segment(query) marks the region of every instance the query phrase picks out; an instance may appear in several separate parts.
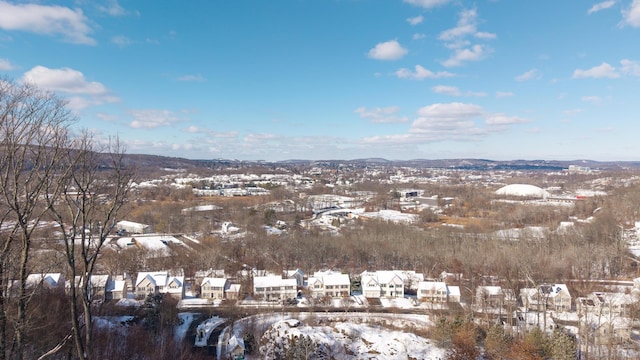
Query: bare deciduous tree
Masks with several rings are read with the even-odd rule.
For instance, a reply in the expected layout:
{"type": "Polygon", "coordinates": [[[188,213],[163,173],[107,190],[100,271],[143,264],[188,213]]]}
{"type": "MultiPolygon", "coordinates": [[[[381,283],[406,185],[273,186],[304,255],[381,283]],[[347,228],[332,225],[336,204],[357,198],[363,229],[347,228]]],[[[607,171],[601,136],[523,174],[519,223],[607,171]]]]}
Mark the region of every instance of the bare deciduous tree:
{"type": "Polygon", "coordinates": [[[124,165],[124,151],[117,140],[101,148],[88,132],[84,132],[73,141],[67,152],[66,175],[62,180],[64,190],[59,200],[49,202],[51,212],[63,235],[64,246],[70,279],[73,285],[70,289],[71,306],[70,310],[74,344],[77,356],[82,359],[91,358],[93,338],[92,309],[92,276],[96,267],[96,263],[111,231],[115,226],[117,219],[130,191],[133,172],[124,165]]]}
{"type": "Polygon", "coordinates": [[[0,79],[0,190],[2,199],[0,221],[4,230],[0,237],[0,360],[7,356],[7,338],[6,300],[8,299],[7,282],[10,278],[17,279],[15,284],[18,306],[10,358],[23,359],[24,339],[27,324],[27,306],[29,298],[26,287],[27,265],[34,234],[41,221],[45,219],[48,209],[41,201],[43,197],[56,198],[62,191],[58,180],[60,159],[67,145],[68,126],[76,119],[65,107],[65,102],[51,94],[28,84],[22,85],[0,79]],[[13,247],[19,254],[16,273],[6,275],[8,256],[13,247]]]}

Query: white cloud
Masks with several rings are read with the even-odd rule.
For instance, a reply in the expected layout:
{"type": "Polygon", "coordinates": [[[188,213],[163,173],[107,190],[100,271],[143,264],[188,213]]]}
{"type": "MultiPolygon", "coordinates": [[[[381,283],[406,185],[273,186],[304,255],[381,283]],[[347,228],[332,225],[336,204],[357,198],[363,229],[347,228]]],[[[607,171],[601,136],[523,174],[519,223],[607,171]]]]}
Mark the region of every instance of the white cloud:
{"type": "Polygon", "coordinates": [[[422,39],[426,37],[426,35],[422,33],[414,33],[412,37],[413,40],[417,40],[422,39]]]}
{"type": "Polygon", "coordinates": [[[123,35],[119,35],[119,36],[112,37],[111,42],[116,45],[122,48],[130,45],[133,44],[133,41],[129,38],[123,35]]]}
{"type": "Polygon", "coordinates": [[[122,16],[127,14],[126,10],[119,4],[117,0],[109,0],[106,6],[98,6],[98,9],[102,12],[106,13],[112,16],[122,16]]]}
{"type": "Polygon", "coordinates": [[[629,8],[623,10],[622,12],[624,21],[628,24],[634,27],[640,27],[640,0],[633,0],[629,8]]]}
{"type": "Polygon", "coordinates": [[[422,80],[426,78],[432,78],[430,79],[452,77],[456,75],[446,71],[434,72],[429,70],[425,68],[420,65],[415,65],[415,71],[412,72],[410,69],[404,68],[397,70],[395,74],[399,78],[422,80]]]}
{"type": "Polygon", "coordinates": [[[13,65],[11,63],[8,59],[0,58],[0,71],[7,71],[14,70],[16,67],[13,65]]]}
{"type": "Polygon", "coordinates": [[[198,74],[187,74],[189,75],[184,75],[177,78],[176,79],[176,80],[186,82],[205,82],[206,80],[202,75],[198,74]]]}
{"type": "Polygon", "coordinates": [[[589,70],[576,69],[573,74],[573,78],[616,78],[620,77],[615,68],[609,64],[604,61],[601,65],[588,69],[589,70]]]}
{"type": "Polygon", "coordinates": [[[108,121],[109,122],[117,120],[118,117],[117,116],[101,112],[97,112],[95,116],[104,121],[108,121]]]}
{"type": "Polygon", "coordinates": [[[542,78],[540,72],[536,69],[532,69],[530,70],[525,72],[515,77],[515,80],[520,82],[534,79],[538,79],[542,78]]]}
{"type": "Polygon", "coordinates": [[[405,3],[408,3],[417,6],[422,7],[427,9],[444,5],[450,2],[452,0],[404,0],[405,3]]]}
{"type": "Polygon", "coordinates": [[[602,99],[598,96],[584,96],[580,99],[584,102],[586,102],[596,104],[600,104],[602,101],[602,99]]]}
{"type": "Polygon", "coordinates": [[[458,87],[452,86],[439,85],[437,86],[432,87],[432,91],[436,93],[452,96],[462,96],[462,92],[457,88],[458,87]]]}
{"type": "Polygon", "coordinates": [[[414,26],[419,24],[423,22],[424,19],[422,15],[419,15],[419,16],[408,18],[406,20],[410,25],[414,26]]]}
{"type": "Polygon", "coordinates": [[[457,49],[451,57],[443,62],[442,61],[442,65],[446,67],[454,67],[463,65],[464,62],[471,61],[477,61],[483,59],[491,50],[487,47],[482,45],[476,44],[470,48],[464,49],[457,49]]]}
{"type": "Polygon", "coordinates": [[[24,31],[48,35],[59,35],[66,41],[71,43],[91,45],[95,45],[96,41],[88,35],[93,31],[88,24],[89,20],[84,15],[82,11],[78,9],[73,10],[63,6],[31,4],[21,4],[15,5],[5,1],[0,1],[0,29],[12,31],[24,31]]]}
{"type": "Polygon", "coordinates": [[[361,118],[368,119],[374,123],[403,123],[408,121],[408,117],[399,117],[395,115],[399,110],[399,107],[395,106],[389,106],[391,107],[368,109],[364,107],[357,108],[354,112],[358,113],[361,118]]]}
{"type": "Polygon", "coordinates": [[[171,111],[167,110],[145,109],[147,110],[131,110],[130,113],[134,119],[129,125],[132,128],[136,128],[151,129],[166,126],[170,126],[175,123],[183,121],[171,111]]]}
{"type": "Polygon", "coordinates": [[[467,35],[476,33],[476,27],[477,11],[474,9],[465,9],[460,14],[460,18],[458,22],[456,27],[443,31],[439,36],[439,40],[449,41],[466,36],[467,35]]]}
{"type": "Polygon", "coordinates": [[[399,145],[453,140],[454,141],[471,141],[490,133],[504,131],[512,125],[528,122],[527,120],[517,117],[508,116],[501,113],[488,113],[479,105],[456,102],[452,103],[437,103],[418,109],[418,117],[412,123],[408,133],[371,137],[363,139],[363,143],[379,145],[399,145]]]}
{"type": "Polygon", "coordinates": [[[590,14],[604,10],[610,8],[614,5],[616,1],[614,0],[606,0],[608,1],[604,1],[594,4],[586,13],[590,14]]]}
{"type": "Polygon", "coordinates": [[[514,124],[526,123],[527,120],[519,117],[513,116],[508,116],[502,113],[497,113],[495,114],[489,114],[485,115],[485,124],[493,126],[502,126],[514,124]]]}
{"type": "Polygon", "coordinates": [[[624,59],[620,61],[620,62],[622,66],[621,70],[623,74],[636,77],[640,77],[640,62],[626,59],[624,59]]]}
{"type": "Polygon", "coordinates": [[[497,91],[495,96],[497,97],[495,98],[500,98],[511,97],[515,95],[513,92],[511,92],[497,91]]]}
{"type": "Polygon", "coordinates": [[[108,92],[107,88],[102,84],[98,82],[91,82],[87,81],[82,72],[68,68],[52,69],[42,66],[36,66],[23,75],[22,81],[33,83],[44,89],[71,94],[86,94],[97,95],[104,94],[108,92]]]}
{"type": "Polygon", "coordinates": [[[477,38],[487,40],[494,39],[498,36],[494,33],[484,32],[477,32],[473,35],[477,38]]]}
{"type": "Polygon", "coordinates": [[[438,85],[431,88],[433,92],[446,95],[459,97],[460,96],[470,96],[479,97],[486,96],[486,93],[482,92],[470,92],[472,91],[463,92],[458,88],[454,86],[438,85]]]}
{"type": "Polygon", "coordinates": [[[390,41],[379,43],[373,48],[368,51],[368,57],[373,59],[380,60],[397,60],[401,58],[407,54],[408,50],[402,47],[397,40],[390,40],[390,41]]]}

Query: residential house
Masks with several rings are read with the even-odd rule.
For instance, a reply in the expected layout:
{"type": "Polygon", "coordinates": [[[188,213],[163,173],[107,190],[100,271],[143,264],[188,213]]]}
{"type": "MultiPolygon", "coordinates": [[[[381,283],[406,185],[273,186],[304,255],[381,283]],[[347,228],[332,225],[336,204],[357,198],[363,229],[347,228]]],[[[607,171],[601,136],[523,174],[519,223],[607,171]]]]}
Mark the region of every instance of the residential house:
{"type": "Polygon", "coordinates": [[[240,296],[241,284],[227,282],[225,290],[225,295],[226,299],[231,300],[240,300],[240,296]]]}
{"type": "Polygon", "coordinates": [[[363,295],[369,298],[404,298],[404,290],[405,282],[401,272],[389,271],[366,272],[366,271],[361,274],[361,283],[363,295]]]}
{"type": "Polygon", "coordinates": [[[184,277],[182,276],[170,276],[169,272],[165,271],[160,271],[156,272],[139,272],[136,280],[135,291],[136,298],[142,299],[149,295],[167,294],[178,299],[183,299],[185,294],[184,277]]]}
{"type": "MultiPolygon", "coordinates": [[[[111,275],[92,275],[89,282],[89,290],[90,296],[92,300],[106,300],[106,289],[108,284],[111,279],[111,275]]],[[[76,276],[74,280],[74,284],[79,287],[82,286],[82,280],[81,276],[76,276]]],[[[71,287],[71,283],[67,284],[67,288],[71,287]]]]}
{"type": "Polygon", "coordinates": [[[49,291],[64,291],[66,283],[65,277],[60,273],[47,273],[45,274],[31,274],[27,276],[26,281],[26,288],[34,290],[37,289],[43,289],[49,291]]]}
{"type": "Polygon", "coordinates": [[[449,291],[446,283],[439,281],[422,281],[418,283],[417,299],[422,302],[437,303],[447,303],[449,300],[449,291]]]}
{"type": "Polygon", "coordinates": [[[106,286],[105,291],[105,300],[119,300],[127,297],[127,293],[126,288],[127,288],[125,280],[110,279],[106,286]]]}
{"type": "Polygon", "coordinates": [[[558,312],[565,312],[571,310],[571,303],[572,299],[567,287],[565,284],[544,284],[539,286],[536,288],[524,288],[520,290],[520,296],[524,307],[531,310],[538,311],[550,310],[558,312]]]}
{"type": "Polygon", "coordinates": [[[586,297],[576,298],[576,308],[579,314],[588,314],[586,313],[612,318],[622,316],[628,316],[634,304],[636,304],[636,300],[631,294],[602,292],[592,292],[586,297]]]}
{"type": "Polygon", "coordinates": [[[475,298],[477,307],[481,309],[494,308],[502,308],[506,306],[516,306],[516,299],[513,291],[509,289],[505,289],[500,286],[478,286],[476,289],[476,294],[475,298]]]}
{"type": "Polygon", "coordinates": [[[240,360],[244,359],[245,353],[245,347],[244,340],[234,335],[228,340],[226,348],[227,354],[227,358],[233,360],[240,360]]]}
{"type": "Polygon", "coordinates": [[[289,279],[296,279],[297,287],[301,289],[304,285],[304,273],[299,269],[295,269],[297,270],[285,270],[283,273],[283,277],[289,279]]]}
{"type": "Polygon", "coordinates": [[[221,300],[225,298],[225,290],[227,286],[228,280],[225,278],[205,277],[201,284],[201,288],[200,297],[204,299],[221,300]]]}
{"type": "Polygon", "coordinates": [[[284,279],[280,276],[274,275],[268,276],[257,276],[253,278],[254,294],[257,298],[269,301],[284,301],[290,299],[295,299],[297,295],[297,284],[296,279],[284,279]]]}
{"type": "Polygon", "coordinates": [[[335,272],[329,270],[324,272],[316,272],[308,279],[307,284],[309,290],[314,298],[332,297],[334,298],[350,296],[351,290],[349,275],[335,272]]]}

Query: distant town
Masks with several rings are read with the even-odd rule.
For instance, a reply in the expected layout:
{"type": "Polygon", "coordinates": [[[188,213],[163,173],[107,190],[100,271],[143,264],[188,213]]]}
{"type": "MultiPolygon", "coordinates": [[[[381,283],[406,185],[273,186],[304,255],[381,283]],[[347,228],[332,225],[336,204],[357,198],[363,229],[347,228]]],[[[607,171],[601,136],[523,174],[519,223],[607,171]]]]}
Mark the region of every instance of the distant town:
{"type": "MultiPolygon", "coordinates": [[[[301,344],[294,341],[284,346],[270,329],[301,335],[320,358],[342,358],[349,347],[361,346],[353,352],[375,354],[376,344],[364,344],[332,335],[331,345],[317,335],[318,327],[345,323],[382,324],[392,332],[398,320],[422,336],[423,345],[404,347],[408,358],[446,358],[455,345],[455,321],[502,333],[512,344],[526,342],[535,331],[556,341],[558,336],[572,344],[568,351],[587,359],[639,357],[640,294],[638,217],[640,180],[637,168],[622,166],[595,168],[579,164],[551,168],[469,168],[470,160],[464,168],[409,166],[386,162],[316,162],[289,164],[261,163],[174,168],[154,165],[139,169],[126,204],[103,242],[93,274],[88,278],[70,277],[59,256],[63,242],[55,222],[42,221],[36,226],[45,236],[37,240],[37,253],[26,278],[27,290],[42,297],[63,296],[74,287],[89,288],[90,305],[99,309],[94,319],[98,333],[127,333],[151,320],[149,311],[156,311],[155,329],[172,329],[177,347],[202,358],[282,358],[301,344]]],[[[478,347],[479,353],[491,351],[486,339],[478,347]]],[[[87,234],[100,230],[95,224],[84,229],[87,234]]],[[[6,220],[3,232],[14,226],[6,220]]],[[[394,341],[409,341],[398,334],[394,341]]]]}

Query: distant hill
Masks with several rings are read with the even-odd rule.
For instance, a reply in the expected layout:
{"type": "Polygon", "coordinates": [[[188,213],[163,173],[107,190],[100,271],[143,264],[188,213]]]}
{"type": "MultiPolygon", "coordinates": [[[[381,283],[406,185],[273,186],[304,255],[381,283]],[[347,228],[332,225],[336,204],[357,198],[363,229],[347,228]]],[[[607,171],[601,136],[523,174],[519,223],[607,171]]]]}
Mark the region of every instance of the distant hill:
{"type": "Polygon", "coordinates": [[[389,160],[382,158],[370,158],[347,160],[312,160],[296,159],[270,162],[262,160],[251,161],[230,159],[191,159],[153,155],[137,154],[126,154],[126,165],[148,170],[186,169],[215,169],[219,170],[233,168],[239,169],[256,167],[261,168],[286,167],[317,167],[337,169],[343,167],[361,168],[376,167],[388,167],[401,166],[421,168],[438,168],[485,171],[494,170],[524,170],[559,171],[567,168],[571,165],[585,166],[595,170],[615,170],[640,169],[640,162],[620,161],[612,161],[602,162],[582,159],[576,160],[512,160],[500,161],[484,159],[423,159],[401,160],[389,160]]]}

